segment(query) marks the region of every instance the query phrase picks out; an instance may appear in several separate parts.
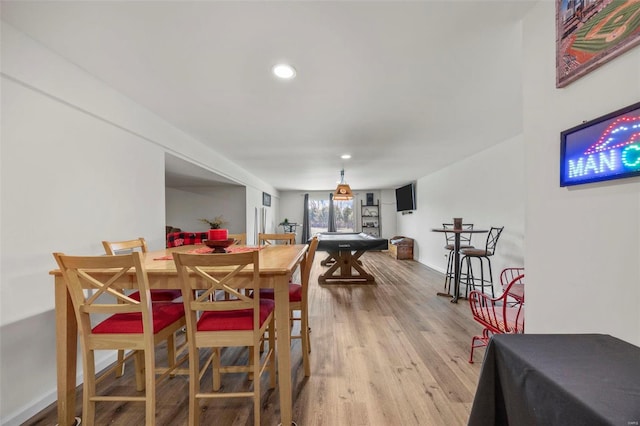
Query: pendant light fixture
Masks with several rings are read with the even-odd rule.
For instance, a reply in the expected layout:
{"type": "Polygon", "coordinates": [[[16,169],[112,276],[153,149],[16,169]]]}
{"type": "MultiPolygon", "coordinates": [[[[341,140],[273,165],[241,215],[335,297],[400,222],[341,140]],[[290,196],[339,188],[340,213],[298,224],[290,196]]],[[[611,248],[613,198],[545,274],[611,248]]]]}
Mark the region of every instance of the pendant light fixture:
{"type": "Polygon", "coordinates": [[[333,195],[333,199],[337,201],[342,201],[349,200],[353,199],[353,194],[351,189],[349,185],[345,182],[344,177],[344,168],[341,171],[341,180],[336,189],[333,195]]]}

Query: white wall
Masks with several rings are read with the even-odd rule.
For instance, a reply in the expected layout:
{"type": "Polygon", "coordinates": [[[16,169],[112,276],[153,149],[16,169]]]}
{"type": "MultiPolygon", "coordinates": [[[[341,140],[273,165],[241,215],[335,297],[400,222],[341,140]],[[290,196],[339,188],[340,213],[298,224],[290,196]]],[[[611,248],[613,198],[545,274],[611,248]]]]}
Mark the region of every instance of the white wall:
{"type": "Polygon", "coordinates": [[[382,189],[379,194],[380,210],[381,237],[389,239],[400,234],[397,230],[395,189],[382,189]]]}
{"type": "MultiPolygon", "coordinates": [[[[287,218],[289,222],[296,223],[299,225],[296,232],[296,239],[298,243],[302,242],[303,207],[305,191],[280,191],[280,202],[279,202],[281,217],[278,217],[278,225],[285,218],[287,218]]],[[[323,191],[327,198],[330,191],[323,191]]],[[[282,228],[278,227],[277,231],[282,233],[282,228]]]]}
{"type": "MultiPolygon", "coordinates": [[[[432,228],[441,228],[443,223],[451,223],[454,217],[462,217],[465,223],[473,223],[476,229],[488,229],[492,226],[504,226],[504,230],[500,237],[495,254],[492,258],[495,285],[498,281],[497,274],[506,266],[524,266],[524,237],[525,197],[523,145],[522,137],[515,137],[456,163],[435,173],[418,179],[416,185],[416,209],[412,215],[396,214],[398,225],[398,233],[415,239],[414,250],[414,258],[424,264],[442,272],[446,271],[447,253],[444,249],[445,243],[444,234],[433,232],[432,228]]],[[[485,247],[487,234],[475,234],[472,238],[473,245],[477,247],[485,247]]]]}
{"type": "MultiPolygon", "coordinates": [[[[144,236],[153,250],[165,246],[165,209],[164,157],[167,152],[247,186],[246,207],[251,209],[260,203],[262,190],[278,196],[273,187],[261,181],[100,82],[2,22],[1,47],[2,120],[0,154],[0,202],[2,207],[0,221],[0,410],[3,425],[19,424],[55,400],[56,379],[53,280],[47,273],[56,267],[51,252],[60,251],[72,254],[102,254],[101,240],[144,236]]],[[[246,212],[247,228],[254,216],[246,212]]],[[[111,357],[105,354],[99,362],[107,362],[111,357]]]]}
{"type": "Polygon", "coordinates": [[[183,231],[196,232],[209,230],[209,226],[198,219],[204,218],[211,220],[220,215],[228,222],[222,227],[228,229],[230,233],[246,233],[246,191],[244,187],[234,186],[215,186],[213,187],[171,188],[166,188],[166,224],[182,229],[183,231]]]}
{"type": "Polygon", "coordinates": [[[258,232],[273,233],[278,232],[277,226],[280,221],[279,207],[280,203],[279,196],[275,196],[271,193],[271,206],[263,206],[262,192],[253,190],[247,191],[247,217],[251,216],[252,225],[248,226],[247,237],[247,244],[258,244],[258,232]],[[264,228],[261,228],[263,219],[264,221],[264,228]]]}
{"type": "Polygon", "coordinates": [[[51,252],[58,251],[74,254],[103,254],[102,239],[124,239],[141,236],[147,237],[151,246],[163,246],[162,230],[164,226],[164,154],[158,147],[49,97],[26,88],[5,78],[2,82],[2,148],[1,286],[1,334],[2,414],[7,416],[27,402],[43,398],[55,388],[55,324],[53,313],[54,289],[48,271],[56,267],[51,252]]]}
{"type": "Polygon", "coordinates": [[[526,160],[526,203],[527,331],[533,333],[607,333],[640,346],[640,177],[568,188],[559,188],[559,134],[563,130],[636,102],[640,99],[640,48],[636,47],[562,89],[555,89],[554,26],[555,13],[553,2],[539,2],[524,20],[524,136],[526,160]]]}

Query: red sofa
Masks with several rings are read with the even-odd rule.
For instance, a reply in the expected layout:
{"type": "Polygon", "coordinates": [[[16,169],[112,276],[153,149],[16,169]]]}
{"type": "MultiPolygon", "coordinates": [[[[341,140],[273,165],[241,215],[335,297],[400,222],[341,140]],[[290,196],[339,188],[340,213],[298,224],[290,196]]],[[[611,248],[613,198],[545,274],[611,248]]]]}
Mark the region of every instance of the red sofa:
{"type": "Polygon", "coordinates": [[[172,247],[176,247],[184,245],[202,244],[204,240],[208,238],[208,231],[202,232],[174,232],[167,234],[166,247],[168,248],[172,247]]]}

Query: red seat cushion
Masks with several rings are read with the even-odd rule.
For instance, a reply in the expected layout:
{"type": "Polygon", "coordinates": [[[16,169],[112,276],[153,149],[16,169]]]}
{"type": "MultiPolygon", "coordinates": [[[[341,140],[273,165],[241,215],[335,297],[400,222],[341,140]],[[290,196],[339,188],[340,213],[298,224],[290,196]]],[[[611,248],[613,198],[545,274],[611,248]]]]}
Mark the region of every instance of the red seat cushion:
{"type": "MultiPolygon", "coordinates": [[[[132,334],[137,333],[139,334],[143,332],[142,321],[142,313],[124,313],[113,315],[97,325],[93,329],[93,333],[100,334],[132,334]]],[[[152,303],[153,326],[154,335],[184,316],[184,307],[183,303],[174,303],[166,302],[164,303],[152,303]]]]}
{"type": "MultiPolygon", "coordinates": [[[[210,311],[204,312],[198,322],[197,329],[199,331],[245,330],[253,330],[253,309],[244,309],[246,310],[224,311],[210,311]]],[[[260,325],[262,326],[269,315],[273,312],[275,305],[274,301],[270,300],[260,300],[260,325]]]]}
{"type": "MultiPolygon", "coordinates": [[[[300,302],[302,299],[302,286],[299,284],[289,283],[289,302],[300,302]]],[[[274,289],[270,288],[260,289],[260,299],[267,299],[274,300],[274,289]]]]}
{"type": "MultiPolygon", "coordinates": [[[[150,290],[151,298],[152,302],[170,302],[182,296],[181,290],[166,290],[150,290]]],[[[137,291],[127,296],[135,300],[140,301],[140,295],[138,291],[137,291]]]]}

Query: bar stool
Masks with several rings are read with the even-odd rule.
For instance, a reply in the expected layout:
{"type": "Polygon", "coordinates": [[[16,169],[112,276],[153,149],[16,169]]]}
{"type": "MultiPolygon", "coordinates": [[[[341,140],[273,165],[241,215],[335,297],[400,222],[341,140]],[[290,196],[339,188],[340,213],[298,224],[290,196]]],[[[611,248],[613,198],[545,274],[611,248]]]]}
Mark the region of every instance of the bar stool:
{"type": "Polygon", "coordinates": [[[466,266],[465,278],[464,282],[466,286],[465,293],[465,297],[468,297],[469,286],[472,286],[474,290],[479,286],[482,293],[485,287],[490,287],[492,297],[495,297],[494,293],[491,263],[490,257],[494,255],[498,240],[504,228],[505,227],[491,227],[487,237],[485,249],[471,248],[460,249],[460,253],[463,257],[461,259],[461,264],[466,266]],[[480,277],[474,276],[473,265],[473,259],[478,259],[480,266],[480,277]],[[488,271],[488,279],[485,278],[484,265],[486,260],[488,271]]]}
{"type": "MultiPolygon", "coordinates": [[[[449,293],[451,281],[455,278],[455,255],[454,251],[455,245],[455,234],[451,232],[452,233],[444,232],[446,244],[444,248],[449,251],[448,258],[447,269],[445,275],[444,291],[449,293]]],[[[460,233],[460,249],[475,248],[471,243],[472,233],[460,233]]],[[[473,230],[473,224],[463,224],[461,229],[468,230],[473,230]]],[[[454,225],[451,223],[443,223],[443,229],[453,229],[454,225]]]]}

